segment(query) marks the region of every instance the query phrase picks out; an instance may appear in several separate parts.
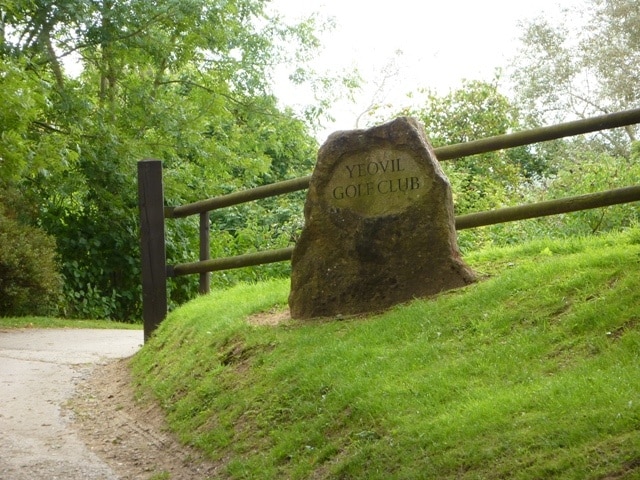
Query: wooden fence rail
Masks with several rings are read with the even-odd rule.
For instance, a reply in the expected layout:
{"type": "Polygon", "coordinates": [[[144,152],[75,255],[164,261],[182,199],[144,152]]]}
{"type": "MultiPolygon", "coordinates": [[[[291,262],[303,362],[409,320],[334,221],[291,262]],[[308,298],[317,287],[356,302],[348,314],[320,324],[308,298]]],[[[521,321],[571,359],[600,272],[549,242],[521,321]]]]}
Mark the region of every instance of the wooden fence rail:
{"type": "MultiPolygon", "coordinates": [[[[495,136],[464,143],[435,148],[434,151],[439,161],[446,161],[498,150],[511,148],[583,134],[640,123],[640,108],[546,127],[542,127],[525,131],[495,136]]],[[[305,176],[216,197],[176,207],[167,207],[166,212],[167,218],[179,218],[210,211],[252,201],[294,192],[308,188],[311,176],[305,176]]]]}
{"type": "MultiPolygon", "coordinates": [[[[167,310],[166,293],[168,277],[200,273],[200,293],[209,291],[209,272],[290,260],[293,247],[223,258],[209,259],[209,212],[218,209],[252,201],[302,190],[309,187],[310,176],[293,179],[175,207],[165,207],[163,203],[162,165],[159,160],[148,159],[138,162],[139,199],[141,230],[144,338],[148,338],[166,316],[167,310]],[[175,219],[200,214],[200,261],[167,266],[164,233],[164,218],[175,219]]],[[[640,108],[617,113],[473,141],[467,143],[435,148],[436,157],[443,161],[582,134],[640,123],[640,108]]],[[[458,230],[588,209],[636,201],[640,201],[640,185],[630,187],[550,201],[458,216],[455,220],[458,230]]]]}
{"type": "MultiPolygon", "coordinates": [[[[456,230],[461,230],[502,223],[597,208],[636,201],[640,201],[640,185],[590,194],[500,209],[463,215],[455,217],[456,230]]],[[[196,262],[180,264],[168,267],[169,277],[204,273],[285,261],[290,261],[294,246],[285,248],[229,257],[224,257],[196,262]]]]}

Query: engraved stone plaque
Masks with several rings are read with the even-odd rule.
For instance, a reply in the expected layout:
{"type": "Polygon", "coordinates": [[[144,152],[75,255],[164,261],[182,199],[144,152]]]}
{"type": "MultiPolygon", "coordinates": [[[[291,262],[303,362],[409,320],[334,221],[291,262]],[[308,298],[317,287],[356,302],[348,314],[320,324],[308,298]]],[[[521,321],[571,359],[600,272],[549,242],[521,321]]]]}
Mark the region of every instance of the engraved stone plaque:
{"type": "Polygon", "coordinates": [[[338,208],[346,208],[364,216],[373,217],[400,213],[415,203],[422,196],[429,193],[431,182],[419,165],[408,153],[397,150],[380,148],[348,156],[338,163],[322,195],[338,208]]]}

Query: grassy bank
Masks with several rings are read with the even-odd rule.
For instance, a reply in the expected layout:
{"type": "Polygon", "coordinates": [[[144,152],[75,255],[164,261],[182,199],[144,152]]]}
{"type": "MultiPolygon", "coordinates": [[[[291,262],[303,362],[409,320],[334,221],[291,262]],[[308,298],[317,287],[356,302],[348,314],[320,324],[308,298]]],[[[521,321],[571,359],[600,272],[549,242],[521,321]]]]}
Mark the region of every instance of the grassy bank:
{"type": "Polygon", "coordinates": [[[134,360],[133,367],[141,391],[152,392],[166,410],[169,423],[183,441],[198,446],[221,463],[225,477],[236,478],[499,479],[603,479],[640,478],[640,230],[599,238],[534,243],[478,253],[466,259],[486,279],[470,287],[429,300],[419,300],[373,317],[319,322],[286,321],[276,326],[257,325],[247,320],[252,314],[285,309],[289,281],[240,286],[203,297],[173,312],[134,360]]]}

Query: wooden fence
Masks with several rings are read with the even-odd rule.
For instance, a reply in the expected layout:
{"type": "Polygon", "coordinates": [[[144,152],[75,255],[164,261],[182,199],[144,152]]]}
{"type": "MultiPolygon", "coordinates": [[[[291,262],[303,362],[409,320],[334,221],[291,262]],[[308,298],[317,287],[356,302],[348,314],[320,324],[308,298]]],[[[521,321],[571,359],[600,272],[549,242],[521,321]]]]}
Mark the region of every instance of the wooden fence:
{"type": "MultiPolygon", "coordinates": [[[[306,189],[309,185],[310,176],[293,179],[175,207],[164,207],[161,160],[146,159],[138,162],[138,182],[141,237],[144,339],[148,338],[167,315],[167,278],[192,274],[200,274],[200,293],[209,292],[209,272],[291,260],[293,247],[229,257],[209,259],[209,212],[217,209],[306,189]],[[200,261],[174,265],[166,265],[165,230],[165,219],[176,219],[191,215],[200,215],[200,261]]],[[[473,155],[640,123],[640,108],[617,113],[509,134],[496,136],[465,143],[436,148],[434,153],[441,162],[473,155]]],[[[458,230],[632,202],[640,200],[640,185],[603,192],[459,216],[454,219],[458,230]]]]}

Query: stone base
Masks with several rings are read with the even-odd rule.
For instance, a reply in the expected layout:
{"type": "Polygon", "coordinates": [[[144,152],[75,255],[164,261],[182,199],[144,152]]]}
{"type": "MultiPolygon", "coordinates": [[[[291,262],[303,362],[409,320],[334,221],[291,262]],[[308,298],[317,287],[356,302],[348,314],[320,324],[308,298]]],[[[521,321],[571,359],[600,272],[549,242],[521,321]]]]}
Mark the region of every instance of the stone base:
{"type": "Polygon", "coordinates": [[[293,252],[291,288],[289,302],[292,318],[302,319],[376,312],[407,301],[467,285],[475,281],[475,275],[461,259],[457,245],[450,185],[438,163],[420,125],[413,119],[401,118],[387,124],[364,131],[358,130],[333,134],[319,151],[317,165],[313,174],[305,206],[305,227],[293,252]]]}

